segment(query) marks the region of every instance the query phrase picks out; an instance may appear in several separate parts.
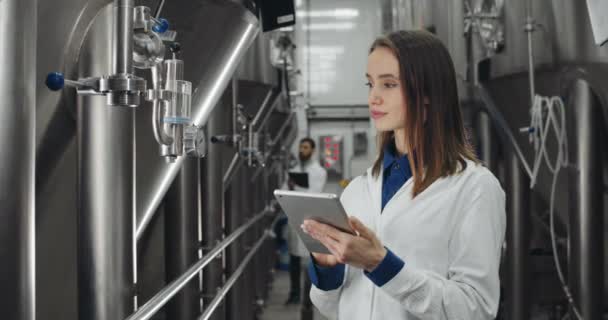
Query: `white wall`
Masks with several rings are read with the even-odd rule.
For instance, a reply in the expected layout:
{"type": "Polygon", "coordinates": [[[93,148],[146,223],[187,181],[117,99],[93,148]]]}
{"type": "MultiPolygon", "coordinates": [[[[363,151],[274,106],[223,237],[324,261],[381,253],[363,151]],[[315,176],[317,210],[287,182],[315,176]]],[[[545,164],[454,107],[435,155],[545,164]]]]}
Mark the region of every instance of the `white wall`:
{"type": "Polygon", "coordinates": [[[296,2],[296,15],[295,42],[297,46],[296,55],[297,67],[301,69],[302,74],[298,79],[297,87],[305,93],[305,102],[314,105],[346,105],[367,104],[367,89],[364,85],[368,48],[380,32],[379,2],[366,0],[351,1],[341,0],[305,0],[296,2]]]}

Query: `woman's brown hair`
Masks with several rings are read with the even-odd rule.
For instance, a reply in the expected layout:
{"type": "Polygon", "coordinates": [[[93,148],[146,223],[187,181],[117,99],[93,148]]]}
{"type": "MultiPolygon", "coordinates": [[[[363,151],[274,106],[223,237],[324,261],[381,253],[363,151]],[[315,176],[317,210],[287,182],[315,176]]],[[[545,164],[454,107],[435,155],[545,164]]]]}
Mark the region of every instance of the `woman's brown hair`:
{"type": "MultiPolygon", "coordinates": [[[[412,170],[414,181],[412,196],[417,196],[438,179],[458,172],[466,168],[465,158],[479,163],[466,136],[459,104],[456,79],[453,63],[448,51],[438,38],[427,31],[398,31],[376,39],[370,48],[370,53],[380,47],[389,48],[397,59],[400,67],[399,73],[406,104],[405,131],[409,162],[412,170]]],[[[393,131],[379,132],[379,155],[371,171],[376,178],[381,171],[385,147],[393,138],[393,131]]]]}

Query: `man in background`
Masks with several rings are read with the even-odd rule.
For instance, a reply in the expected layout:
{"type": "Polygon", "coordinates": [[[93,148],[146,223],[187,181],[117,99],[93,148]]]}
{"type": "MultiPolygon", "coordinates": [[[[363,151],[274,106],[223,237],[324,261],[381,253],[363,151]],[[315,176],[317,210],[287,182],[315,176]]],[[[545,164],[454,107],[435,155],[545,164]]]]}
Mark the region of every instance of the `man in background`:
{"type": "MultiPolygon", "coordinates": [[[[300,140],[299,149],[298,163],[290,172],[299,172],[308,174],[308,188],[303,187],[296,185],[294,181],[287,179],[287,186],[289,190],[293,190],[305,192],[316,193],[323,192],[327,179],[327,172],[313,156],[315,151],[315,143],[313,139],[306,137],[300,140]]],[[[302,258],[306,259],[309,258],[309,253],[305,246],[298,236],[297,233],[289,228],[287,238],[290,257],[289,269],[290,275],[290,292],[286,304],[296,304],[300,302],[302,292],[301,281],[302,258]]]]}

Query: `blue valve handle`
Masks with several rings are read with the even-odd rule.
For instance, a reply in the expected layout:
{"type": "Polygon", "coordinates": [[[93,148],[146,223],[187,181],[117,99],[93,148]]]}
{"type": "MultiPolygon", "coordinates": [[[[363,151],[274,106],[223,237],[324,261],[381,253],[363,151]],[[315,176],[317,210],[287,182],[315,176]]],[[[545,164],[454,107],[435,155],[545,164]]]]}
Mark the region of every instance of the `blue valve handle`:
{"type": "Polygon", "coordinates": [[[58,72],[52,72],[47,75],[45,83],[48,88],[53,91],[58,91],[62,89],[63,89],[65,82],[64,76],[62,73],[58,72]]]}
{"type": "Polygon", "coordinates": [[[152,28],[153,31],[157,33],[162,33],[166,32],[169,28],[169,21],[163,18],[159,18],[157,22],[152,28]]]}

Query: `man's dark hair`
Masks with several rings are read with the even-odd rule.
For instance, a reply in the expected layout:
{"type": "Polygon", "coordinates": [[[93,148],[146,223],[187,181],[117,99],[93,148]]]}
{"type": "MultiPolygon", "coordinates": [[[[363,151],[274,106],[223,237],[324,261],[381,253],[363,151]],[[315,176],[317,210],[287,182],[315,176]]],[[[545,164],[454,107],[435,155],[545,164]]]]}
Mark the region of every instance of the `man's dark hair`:
{"type": "Polygon", "coordinates": [[[305,143],[303,142],[308,142],[313,150],[314,149],[316,148],[316,145],[313,139],[309,137],[305,137],[300,140],[300,144],[305,143]]]}

